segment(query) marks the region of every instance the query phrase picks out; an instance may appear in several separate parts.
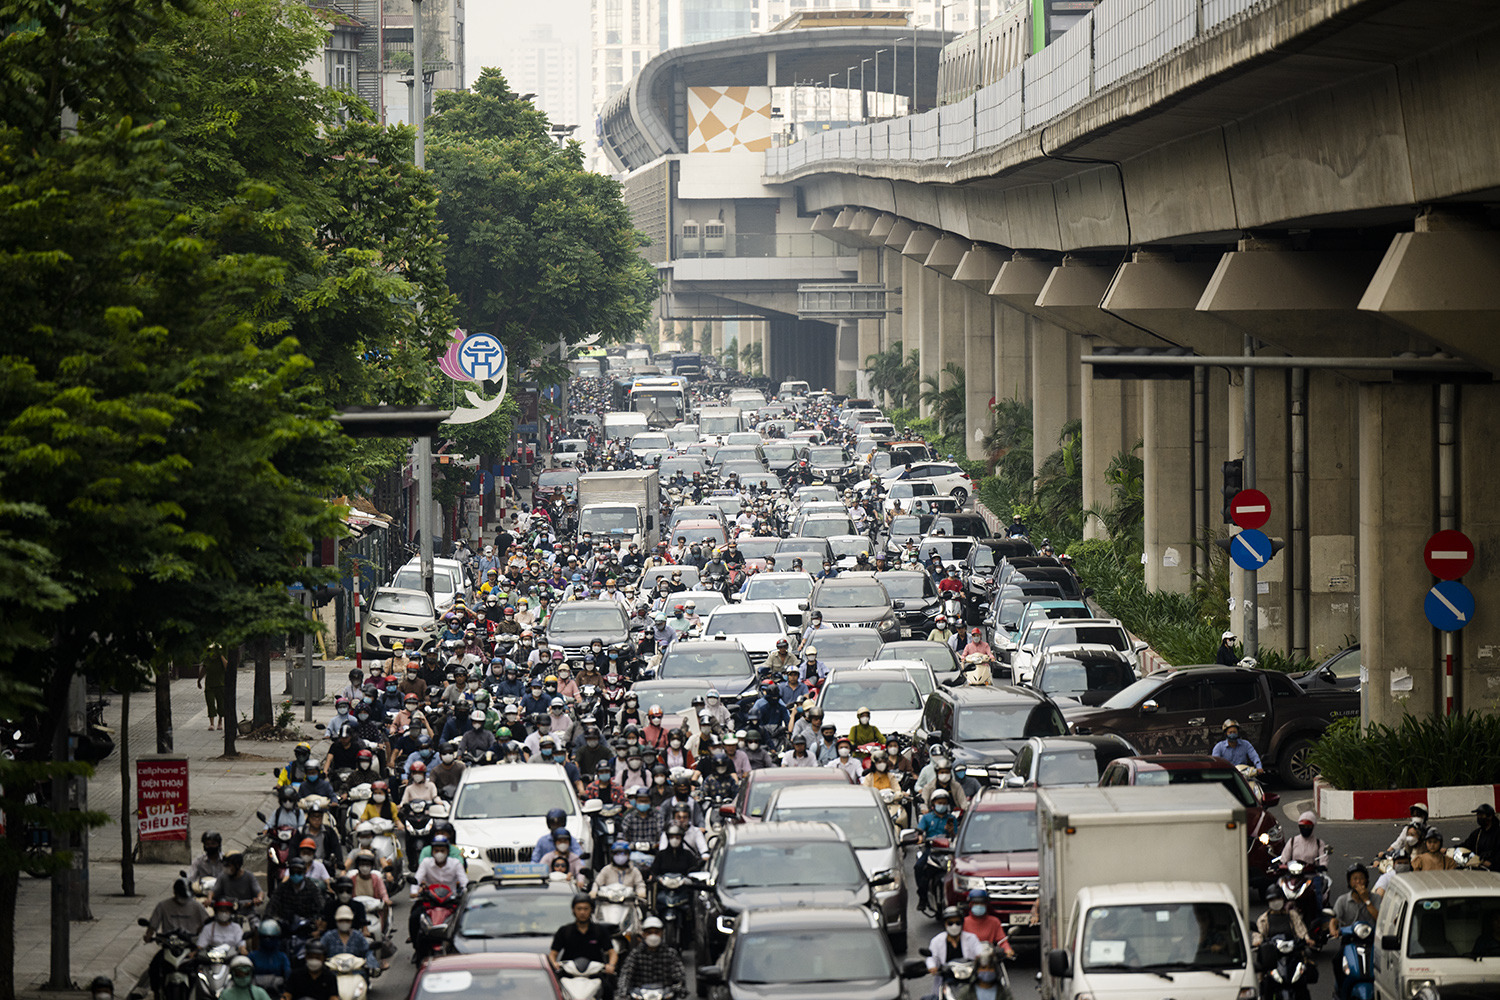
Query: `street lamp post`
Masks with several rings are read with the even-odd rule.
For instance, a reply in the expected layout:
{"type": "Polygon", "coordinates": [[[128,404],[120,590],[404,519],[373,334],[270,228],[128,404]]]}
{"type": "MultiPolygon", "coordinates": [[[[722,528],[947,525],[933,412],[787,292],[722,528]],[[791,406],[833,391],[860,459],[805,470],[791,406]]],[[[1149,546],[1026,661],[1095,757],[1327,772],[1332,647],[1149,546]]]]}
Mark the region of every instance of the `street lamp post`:
{"type": "Polygon", "coordinates": [[[877,49],[874,59],[875,63],[874,84],[873,90],[876,96],[876,118],[882,117],[881,112],[881,108],[879,78],[879,55],[888,50],[884,49],[877,49]]]}
{"type": "MultiPolygon", "coordinates": [[[[896,116],[897,104],[896,99],[899,93],[899,43],[908,40],[906,35],[895,39],[892,46],[893,62],[892,78],[893,86],[892,116],[896,116]]],[[[913,101],[915,97],[915,71],[913,77],[913,101]]],[[[914,44],[913,65],[915,69],[915,42],[914,44]]]]}
{"type": "MultiPolygon", "coordinates": [[[[425,169],[425,115],[426,81],[424,69],[421,15],[422,0],[413,0],[413,86],[416,108],[414,117],[416,128],[415,153],[415,164],[418,169],[425,169]]],[[[430,562],[430,548],[428,548],[422,564],[424,568],[424,580],[430,578],[430,572],[426,568],[430,562]]]]}
{"type": "Polygon", "coordinates": [[[873,58],[865,58],[860,61],[861,83],[861,121],[868,121],[868,111],[867,92],[865,86],[865,76],[864,67],[865,63],[871,62],[873,58]]]}

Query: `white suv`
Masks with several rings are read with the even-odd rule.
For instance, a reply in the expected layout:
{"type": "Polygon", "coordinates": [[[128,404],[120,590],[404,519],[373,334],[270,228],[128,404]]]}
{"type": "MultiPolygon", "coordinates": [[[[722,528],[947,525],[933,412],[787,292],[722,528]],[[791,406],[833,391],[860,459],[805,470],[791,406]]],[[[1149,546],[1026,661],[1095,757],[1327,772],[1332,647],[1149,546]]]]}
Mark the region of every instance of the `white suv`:
{"type": "Polygon", "coordinates": [[[474,849],[492,865],[534,861],[531,854],[538,840],[547,833],[546,815],[550,809],[561,808],[566,816],[566,828],[574,834],[575,843],[585,859],[589,858],[592,846],[591,829],[582,812],[580,801],[565,769],[559,764],[516,763],[467,768],[454,794],[451,815],[456,841],[464,849],[474,849]]]}
{"type": "Polygon", "coordinates": [[[1020,637],[1010,660],[1015,684],[1029,684],[1036,665],[1045,651],[1051,647],[1066,646],[1099,645],[1114,649],[1123,655],[1139,679],[1140,673],[1139,653],[1147,647],[1146,643],[1133,640],[1118,619],[1102,619],[1065,618],[1061,619],[1039,619],[1029,624],[1020,637]]]}
{"type": "Polygon", "coordinates": [[[719,607],[710,614],[703,628],[703,638],[711,640],[722,634],[744,648],[757,668],[775,651],[778,640],[791,640],[793,636],[779,607],[770,601],[749,601],[719,607]]]}

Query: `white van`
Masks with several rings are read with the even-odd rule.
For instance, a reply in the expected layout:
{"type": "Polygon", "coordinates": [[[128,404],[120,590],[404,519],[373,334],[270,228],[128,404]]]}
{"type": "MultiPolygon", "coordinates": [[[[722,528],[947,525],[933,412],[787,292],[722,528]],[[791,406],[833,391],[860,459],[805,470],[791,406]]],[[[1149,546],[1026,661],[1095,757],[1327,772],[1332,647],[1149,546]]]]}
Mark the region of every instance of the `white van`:
{"type": "Polygon", "coordinates": [[[809,385],[806,381],[794,380],[781,382],[777,394],[779,398],[784,399],[793,396],[806,396],[809,391],[809,385]]]}
{"type": "Polygon", "coordinates": [[[1431,985],[1445,998],[1453,987],[1464,987],[1453,995],[1500,996],[1500,877],[1482,870],[1452,870],[1394,874],[1387,884],[1376,922],[1377,949],[1374,964],[1376,1000],[1407,1000],[1423,986],[1431,985]]]}
{"type": "Polygon", "coordinates": [[[623,412],[618,411],[607,413],[604,417],[604,431],[606,439],[628,441],[636,435],[648,429],[647,415],[639,412],[623,412]]]}

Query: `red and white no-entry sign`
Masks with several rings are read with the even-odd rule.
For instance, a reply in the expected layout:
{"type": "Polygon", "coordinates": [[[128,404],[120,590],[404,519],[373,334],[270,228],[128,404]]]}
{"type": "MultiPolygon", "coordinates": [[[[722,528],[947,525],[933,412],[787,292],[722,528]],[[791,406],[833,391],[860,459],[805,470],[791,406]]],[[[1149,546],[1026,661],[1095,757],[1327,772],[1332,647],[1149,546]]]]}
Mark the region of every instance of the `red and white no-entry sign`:
{"type": "Polygon", "coordinates": [[[1239,527],[1250,529],[1259,529],[1269,521],[1271,508],[1269,498],[1261,491],[1254,489],[1245,489],[1235,494],[1230,506],[1231,519],[1239,527]]]}
{"type": "Polygon", "coordinates": [[[1426,566],[1433,575],[1441,580],[1455,580],[1464,576],[1473,566],[1475,555],[1473,543],[1464,533],[1456,530],[1443,530],[1432,535],[1425,544],[1423,554],[1426,566]]]}

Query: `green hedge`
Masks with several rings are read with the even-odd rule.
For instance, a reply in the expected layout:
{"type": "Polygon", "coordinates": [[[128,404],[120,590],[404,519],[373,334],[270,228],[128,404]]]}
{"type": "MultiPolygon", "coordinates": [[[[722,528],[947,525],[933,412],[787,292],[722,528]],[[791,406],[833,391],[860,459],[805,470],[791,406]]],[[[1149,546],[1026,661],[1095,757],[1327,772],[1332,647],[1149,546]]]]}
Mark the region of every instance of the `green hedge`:
{"type": "Polygon", "coordinates": [[[1396,728],[1374,723],[1362,729],[1356,719],[1339,720],[1329,727],[1310,753],[1309,764],[1319,769],[1324,780],[1344,790],[1377,790],[1500,783],[1500,717],[1484,716],[1472,711],[1461,715],[1429,717],[1406,716],[1396,728]]]}

